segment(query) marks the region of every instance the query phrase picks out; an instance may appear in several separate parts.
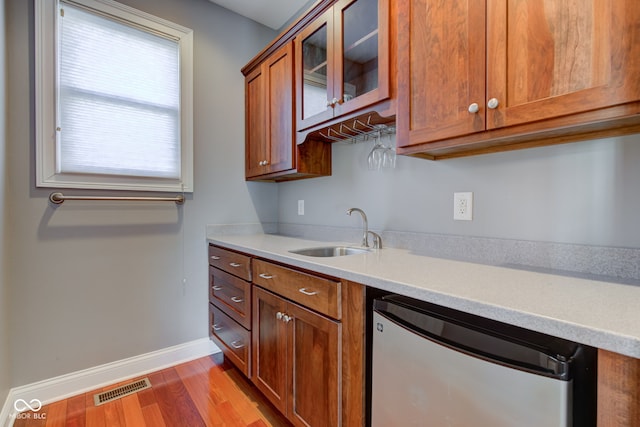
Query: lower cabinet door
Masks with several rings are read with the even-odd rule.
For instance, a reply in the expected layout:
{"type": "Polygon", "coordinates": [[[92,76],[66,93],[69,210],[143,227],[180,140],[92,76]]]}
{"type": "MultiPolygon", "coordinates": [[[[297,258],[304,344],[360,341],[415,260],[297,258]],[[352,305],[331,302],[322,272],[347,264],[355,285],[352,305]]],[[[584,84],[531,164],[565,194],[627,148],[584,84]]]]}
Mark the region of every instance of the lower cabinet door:
{"type": "Polygon", "coordinates": [[[340,351],[341,329],[341,324],[323,316],[315,313],[296,304],[290,303],[287,308],[287,315],[292,318],[288,325],[290,329],[289,348],[292,382],[291,402],[288,417],[296,426],[339,426],[341,414],[340,408],[341,392],[339,380],[341,359],[340,351]]]}
{"type": "Polygon", "coordinates": [[[287,367],[287,325],[282,319],[283,314],[286,310],[287,302],[283,299],[254,285],[253,292],[253,369],[252,379],[257,388],[286,416],[287,410],[288,380],[287,367]]]}
{"type": "Polygon", "coordinates": [[[331,427],[340,425],[341,413],[340,409],[341,393],[339,380],[341,359],[340,349],[341,331],[341,324],[254,285],[253,292],[253,372],[252,379],[257,388],[296,426],[313,427],[331,427]]]}

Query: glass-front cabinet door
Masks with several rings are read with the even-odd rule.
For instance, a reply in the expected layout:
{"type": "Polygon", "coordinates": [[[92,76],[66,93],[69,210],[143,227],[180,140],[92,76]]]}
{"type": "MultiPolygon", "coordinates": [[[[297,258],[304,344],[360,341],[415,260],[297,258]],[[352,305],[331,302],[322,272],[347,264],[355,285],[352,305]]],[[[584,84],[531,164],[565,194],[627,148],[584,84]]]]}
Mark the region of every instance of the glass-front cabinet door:
{"type": "Polygon", "coordinates": [[[340,0],[302,32],[296,39],[297,129],[302,130],[331,119],[365,107],[387,98],[389,94],[389,0],[340,0]]]}
{"type": "Polygon", "coordinates": [[[330,119],[333,115],[332,101],[334,90],[333,24],[332,10],[330,9],[306,28],[297,38],[296,49],[296,71],[297,77],[296,82],[302,83],[297,85],[298,104],[298,123],[306,127],[330,119]]]}
{"type": "Polygon", "coordinates": [[[388,47],[388,34],[389,8],[387,0],[342,0],[334,5],[335,28],[340,30],[335,34],[338,45],[336,49],[336,74],[340,76],[340,93],[336,95],[338,101],[335,107],[335,115],[341,115],[374,103],[389,96],[388,47]]]}

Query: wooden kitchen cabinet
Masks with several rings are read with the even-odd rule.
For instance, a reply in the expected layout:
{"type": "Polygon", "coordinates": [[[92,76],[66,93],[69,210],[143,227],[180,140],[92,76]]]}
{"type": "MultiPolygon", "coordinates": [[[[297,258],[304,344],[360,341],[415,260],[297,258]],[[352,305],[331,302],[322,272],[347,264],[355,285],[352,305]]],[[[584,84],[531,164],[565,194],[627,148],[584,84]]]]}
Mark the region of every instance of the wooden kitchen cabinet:
{"type": "Polygon", "coordinates": [[[250,373],[251,353],[251,312],[251,271],[251,258],[243,254],[209,244],[208,252],[209,258],[209,336],[220,348],[226,358],[248,377],[250,373]]]}
{"type": "Polygon", "coordinates": [[[339,383],[341,359],[340,347],[341,335],[341,324],[256,286],[254,290],[253,303],[254,314],[253,357],[253,380],[257,387],[295,426],[338,426],[341,422],[340,403],[341,396],[339,383]]]}
{"type": "Polygon", "coordinates": [[[339,0],[301,31],[295,38],[296,122],[296,129],[300,131],[364,108],[386,99],[390,97],[390,9],[389,0],[339,0]]]}
{"type": "Polygon", "coordinates": [[[221,349],[225,358],[238,368],[244,375],[248,377],[250,373],[251,353],[251,332],[244,328],[222,310],[212,303],[209,303],[209,312],[210,337],[221,349]]]}
{"type": "Polygon", "coordinates": [[[640,427],[640,359],[633,358],[600,349],[598,353],[598,416],[597,427],[640,427]]]}
{"type": "Polygon", "coordinates": [[[287,408],[289,389],[287,346],[288,340],[287,325],[282,319],[282,313],[286,312],[286,300],[264,291],[257,287],[253,290],[253,313],[254,325],[253,346],[256,350],[253,354],[253,381],[256,386],[283,414],[287,415],[287,408]]]}
{"type": "Polygon", "coordinates": [[[246,160],[245,165],[247,178],[290,169],[294,168],[293,159],[293,151],[295,144],[291,122],[293,115],[293,48],[291,42],[273,54],[249,75],[245,78],[246,114],[246,160]]]}
{"type": "Polygon", "coordinates": [[[250,314],[251,300],[251,283],[234,276],[216,268],[209,266],[210,282],[210,301],[223,309],[225,313],[246,329],[251,330],[250,314]]]}
{"type": "Polygon", "coordinates": [[[246,65],[242,70],[245,77],[245,179],[276,182],[326,176],[331,176],[331,143],[374,130],[377,125],[388,125],[395,122],[396,107],[395,52],[395,0],[318,0],[313,6],[246,65]]]}
{"type": "Polygon", "coordinates": [[[280,180],[314,176],[330,175],[331,149],[321,144],[313,143],[298,147],[295,140],[294,129],[294,113],[293,42],[289,42],[271,55],[245,77],[245,177],[249,180],[280,180]]]}
{"type": "Polygon", "coordinates": [[[560,2],[488,0],[487,54],[488,58],[487,91],[487,104],[492,97],[499,101],[497,108],[487,110],[487,125],[489,129],[526,123],[618,105],[640,100],[640,47],[637,42],[640,32],[640,3],[636,0],[589,0],[578,3],[560,2]]]}
{"type": "Polygon", "coordinates": [[[295,426],[364,426],[366,422],[366,353],[365,334],[367,295],[366,287],[361,284],[334,278],[256,257],[209,243],[208,247],[210,279],[209,304],[209,324],[210,336],[222,350],[225,357],[252,381],[256,386],[295,426]]]}
{"type": "Polygon", "coordinates": [[[253,382],[296,426],[361,426],[365,424],[365,287],[360,284],[337,280],[264,260],[255,259],[253,265],[253,382]]]}
{"type": "Polygon", "coordinates": [[[266,261],[255,259],[253,267],[256,272],[254,276],[254,283],[297,303],[335,319],[341,319],[341,303],[342,285],[339,281],[318,276],[266,261]]]}
{"type": "Polygon", "coordinates": [[[243,254],[213,245],[208,246],[209,265],[228,272],[246,281],[251,281],[252,268],[251,267],[251,259],[248,255],[243,254]]]}
{"type": "Polygon", "coordinates": [[[579,4],[571,2],[544,2],[540,0],[485,0],[469,2],[444,2],[433,0],[399,0],[399,64],[397,138],[400,153],[435,159],[534,146],[640,131],[640,44],[636,42],[640,35],[640,3],[635,0],[588,0],[579,4]]]}

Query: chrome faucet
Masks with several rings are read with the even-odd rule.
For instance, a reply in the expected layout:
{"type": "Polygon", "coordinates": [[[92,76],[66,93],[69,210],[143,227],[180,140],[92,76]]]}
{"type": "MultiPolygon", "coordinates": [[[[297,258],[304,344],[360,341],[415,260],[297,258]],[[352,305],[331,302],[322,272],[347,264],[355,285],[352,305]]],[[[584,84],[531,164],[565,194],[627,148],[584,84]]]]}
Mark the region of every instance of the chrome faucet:
{"type": "Polygon", "coordinates": [[[347,214],[350,215],[355,211],[361,214],[363,221],[363,236],[361,246],[364,247],[369,247],[368,240],[368,235],[371,234],[374,238],[374,248],[378,249],[382,248],[382,241],[381,237],[377,234],[373,232],[368,230],[368,224],[367,217],[363,210],[358,208],[351,208],[347,210],[347,214]]]}
{"type": "Polygon", "coordinates": [[[352,212],[356,211],[357,212],[361,214],[363,221],[363,236],[361,246],[365,247],[369,247],[368,240],[368,224],[367,217],[365,213],[362,209],[356,208],[351,208],[347,210],[347,215],[351,216],[352,212]]]}

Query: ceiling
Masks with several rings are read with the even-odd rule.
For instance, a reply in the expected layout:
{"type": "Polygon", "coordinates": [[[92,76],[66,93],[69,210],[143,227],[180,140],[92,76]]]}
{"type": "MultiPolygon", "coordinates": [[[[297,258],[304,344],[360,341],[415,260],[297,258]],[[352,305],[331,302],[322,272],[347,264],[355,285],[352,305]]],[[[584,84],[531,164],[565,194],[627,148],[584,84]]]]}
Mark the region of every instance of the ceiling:
{"type": "Polygon", "coordinates": [[[307,4],[310,0],[208,0],[211,2],[258,22],[275,30],[279,30],[284,24],[307,4]]]}

